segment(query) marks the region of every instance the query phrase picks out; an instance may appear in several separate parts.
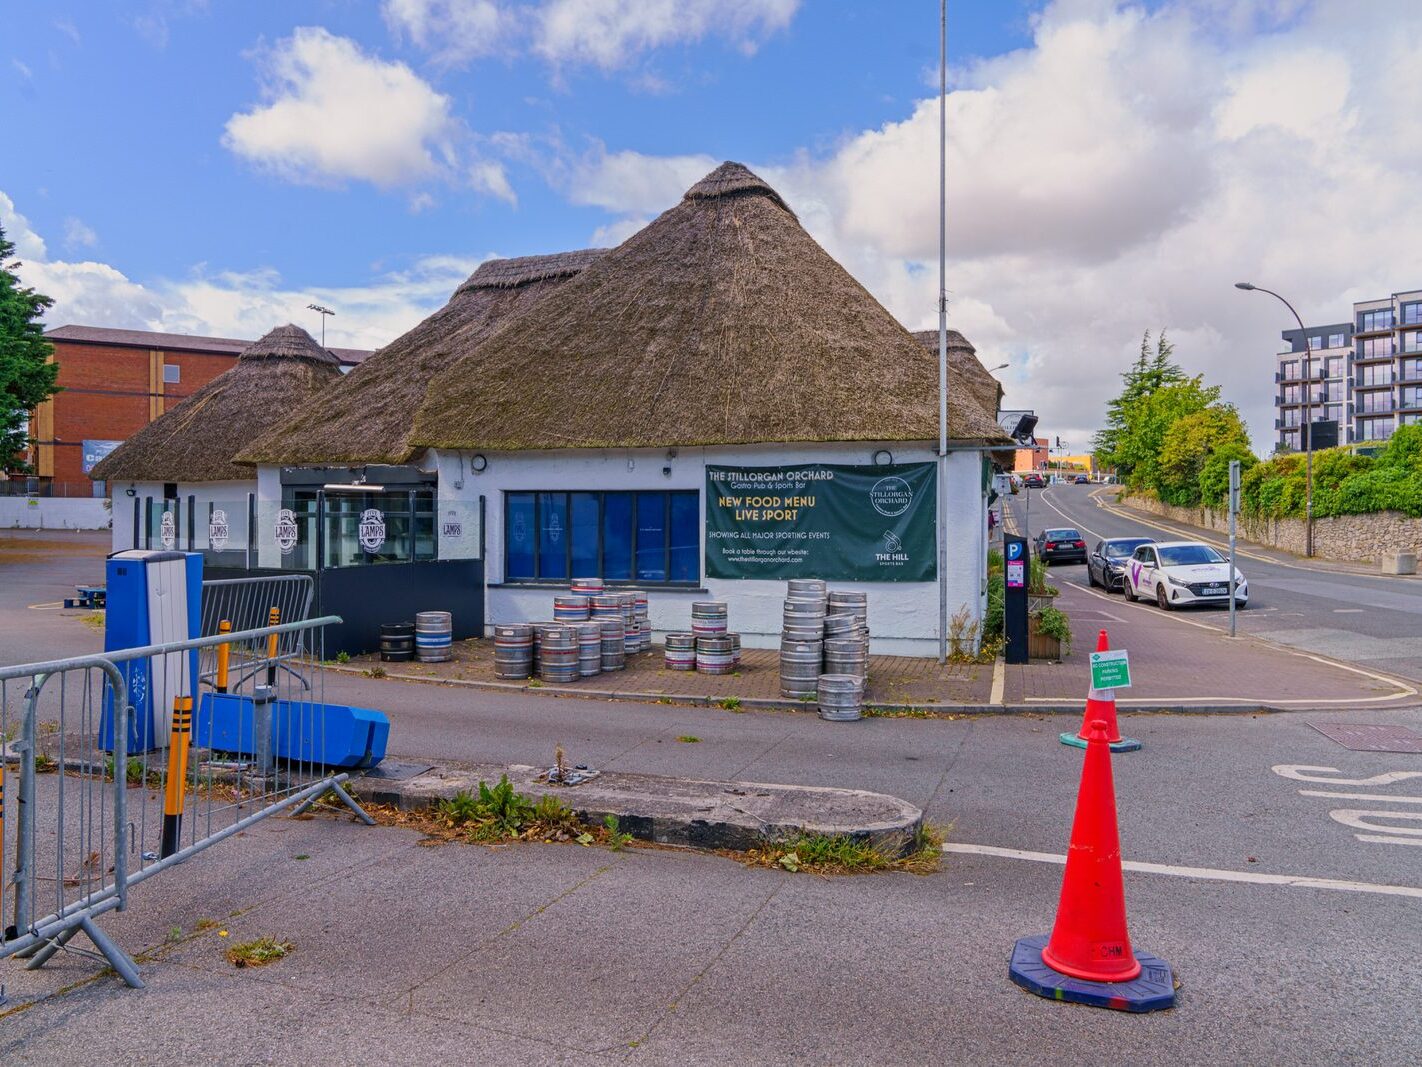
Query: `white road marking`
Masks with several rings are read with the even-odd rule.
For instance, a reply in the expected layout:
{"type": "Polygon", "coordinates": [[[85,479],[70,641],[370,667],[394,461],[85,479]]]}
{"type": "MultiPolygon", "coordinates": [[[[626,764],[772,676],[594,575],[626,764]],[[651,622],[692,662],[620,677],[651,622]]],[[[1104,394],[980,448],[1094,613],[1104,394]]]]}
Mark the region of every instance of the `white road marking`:
{"type": "Polygon", "coordinates": [[[1333,613],[1341,614],[1364,613],[1366,609],[1349,608],[1345,609],[1333,609],[1333,613]]]}
{"type": "Polygon", "coordinates": [[[993,675],[989,701],[991,705],[1002,705],[1004,701],[1005,677],[1005,658],[1000,655],[994,662],[993,675]]]}
{"type": "Polygon", "coordinates": [[[1422,836],[1422,826],[1413,827],[1379,824],[1369,821],[1369,817],[1376,818],[1422,821],[1422,812],[1402,812],[1375,810],[1338,809],[1329,812],[1330,817],[1341,824],[1357,829],[1379,831],[1394,835],[1422,836]]]}
{"type": "MultiPolygon", "coordinates": [[[[1280,886],[1422,898],[1422,887],[1381,884],[1293,875],[1285,875],[1161,864],[1124,860],[1122,864],[1123,870],[1217,881],[1280,886]]],[[[943,852],[980,855],[1062,865],[1067,861],[1064,855],[982,845],[949,842],[942,845],[943,852]]]]}
{"type": "Polygon", "coordinates": [[[1338,793],[1325,791],[1303,790],[1298,790],[1299,795],[1304,796],[1379,802],[1422,803],[1422,796],[1395,796],[1383,794],[1349,793],[1338,793]]]}
{"type": "Polygon", "coordinates": [[[1354,834],[1356,839],[1364,842],[1396,844],[1414,846],[1422,846],[1422,839],[1414,838],[1401,838],[1388,835],[1354,834]]]}
{"type": "Polygon", "coordinates": [[[1292,780],[1341,786],[1345,785],[1360,786],[1384,786],[1412,778],[1422,777],[1422,771],[1394,771],[1382,773],[1368,778],[1352,779],[1308,774],[1303,772],[1323,772],[1327,775],[1337,775],[1341,773],[1337,768],[1311,765],[1274,765],[1271,769],[1274,773],[1292,780]]]}

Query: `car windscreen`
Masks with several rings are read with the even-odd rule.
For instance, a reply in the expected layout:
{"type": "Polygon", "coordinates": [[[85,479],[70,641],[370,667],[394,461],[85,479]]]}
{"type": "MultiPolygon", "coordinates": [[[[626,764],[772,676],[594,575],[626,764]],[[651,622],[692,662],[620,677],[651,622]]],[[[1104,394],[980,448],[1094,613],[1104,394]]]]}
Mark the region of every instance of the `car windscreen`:
{"type": "Polygon", "coordinates": [[[1074,540],[1080,539],[1080,534],[1074,529],[1054,529],[1052,530],[1046,530],[1044,534],[1046,540],[1051,541],[1074,540]]]}
{"type": "Polygon", "coordinates": [[[1108,558],[1116,559],[1130,557],[1137,548],[1144,544],[1151,543],[1150,539],[1107,542],[1104,546],[1104,555],[1108,558]]]}
{"type": "Polygon", "coordinates": [[[1205,545],[1179,545],[1159,548],[1161,565],[1166,566],[1209,564],[1224,562],[1223,557],[1215,550],[1205,545]]]}

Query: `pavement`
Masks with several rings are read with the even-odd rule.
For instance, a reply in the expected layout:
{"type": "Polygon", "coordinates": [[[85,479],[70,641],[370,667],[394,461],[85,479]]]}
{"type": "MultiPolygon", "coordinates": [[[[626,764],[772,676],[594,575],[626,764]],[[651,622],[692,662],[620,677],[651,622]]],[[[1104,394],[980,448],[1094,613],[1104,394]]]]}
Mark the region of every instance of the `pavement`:
{"type": "MultiPolygon", "coordinates": [[[[1422,681],[1422,580],[1362,572],[1332,562],[1307,560],[1244,543],[1239,546],[1239,568],[1250,581],[1250,605],[1236,616],[1239,632],[1279,645],[1416,683],[1422,681]]],[[[1204,540],[1223,550],[1227,543],[1217,534],[1130,510],[1115,501],[1115,488],[1066,485],[1031,491],[1031,529],[1034,534],[1047,525],[1074,525],[1091,539],[1124,536],[1204,540]]],[[[1227,629],[1227,613],[1216,608],[1179,612],[1180,617],[1219,632],[1227,629]]],[[[1085,585],[1084,567],[1064,567],[1053,571],[1074,584],[1085,585]]],[[[1014,515],[1023,516],[1027,506],[1026,491],[1008,499],[1014,515]]]]}
{"type": "MultiPolygon", "coordinates": [[[[40,972],[0,963],[9,1004],[0,1008],[0,1060],[6,1063],[275,1063],[304,1058],[371,1063],[893,1064],[1040,1061],[1250,1063],[1412,1062],[1422,1044],[1416,961],[1422,952],[1417,810],[1422,753],[1350,750],[1317,728],[1335,723],[1391,727],[1422,741],[1422,711],[1388,705],[1221,715],[1121,713],[1122,728],[1145,748],[1113,758],[1132,940],[1172,963],[1181,984],[1176,1009],[1143,1018],[1044,1001],[1010,984],[1005,963],[1015,938],[1051,928],[1082,756],[1056,740],[1081,711],[825,722],[805,712],[606,701],[330,675],[325,694],[390,712],[393,754],[406,759],[545,765],[561,743],[569,760],[610,771],[863,789],[902,798],[948,832],[940,872],[829,878],[742,866],[721,856],[674,849],[611,851],[574,845],[430,846],[406,829],[360,826],[341,816],[269,820],[136,888],[129,910],[100,920],[123,947],[141,954],[147,990],[129,991],[80,951],[64,951],[40,972]],[[227,946],[265,934],[294,941],[292,955],[260,970],[238,970],[224,959],[227,946]]],[[[36,639],[16,631],[9,583],[0,583],[0,658],[14,662],[36,639]]],[[[78,620],[60,618],[68,648],[94,639],[78,620]]]]}

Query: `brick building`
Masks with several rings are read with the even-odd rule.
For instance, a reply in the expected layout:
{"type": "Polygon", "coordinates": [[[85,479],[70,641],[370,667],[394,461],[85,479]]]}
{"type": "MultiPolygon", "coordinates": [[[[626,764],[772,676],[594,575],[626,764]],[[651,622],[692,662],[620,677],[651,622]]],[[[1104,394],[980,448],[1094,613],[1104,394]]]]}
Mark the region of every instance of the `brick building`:
{"type": "MultiPolygon", "coordinates": [[[[33,479],[17,478],[8,483],[16,490],[56,496],[104,496],[103,484],[91,482],[86,472],[112,448],[235,364],[236,356],[252,342],[246,340],[68,325],[45,332],[54,349],[53,358],[59,365],[58,383],[64,389],[39,407],[31,421],[33,479]]],[[[331,349],[346,370],[371,354],[367,350],[331,349]]]]}

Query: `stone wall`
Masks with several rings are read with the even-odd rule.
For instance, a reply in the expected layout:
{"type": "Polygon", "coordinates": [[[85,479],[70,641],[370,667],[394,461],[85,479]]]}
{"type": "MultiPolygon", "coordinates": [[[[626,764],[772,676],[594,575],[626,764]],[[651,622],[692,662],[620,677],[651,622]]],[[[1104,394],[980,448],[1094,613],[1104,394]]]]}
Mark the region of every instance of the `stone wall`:
{"type": "MultiPolygon", "coordinates": [[[[1410,550],[1422,553],[1422,520],[1393,511],[1368,514],[1318,518],[1314,524],[1314,547],[1316,557],[1347,562],[1378,562],[1387,554],[1401,550],[1410,550]]],[[[1305,550],[1305,524],[1301,518],[1263,518],[1240,514],[1236,533],[1240,539],[1302,555],[1305,550]]],[[[1128,507],[1227,536],[1228,532],[1228,513],[1205,508],[1189,508],[1165,504],[1148,494],[1120,498],[1120,503],[1128,507]]]]}

